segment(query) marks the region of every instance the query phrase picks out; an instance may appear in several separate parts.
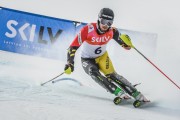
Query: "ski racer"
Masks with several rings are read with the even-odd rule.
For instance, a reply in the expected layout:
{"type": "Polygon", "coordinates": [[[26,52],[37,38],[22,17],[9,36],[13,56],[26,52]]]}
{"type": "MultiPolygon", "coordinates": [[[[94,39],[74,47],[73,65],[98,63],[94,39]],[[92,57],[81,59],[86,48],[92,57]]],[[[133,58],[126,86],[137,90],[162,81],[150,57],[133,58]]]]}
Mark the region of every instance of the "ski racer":
{"type": "Polygon", "coordinates": [[[102,8],[99,13],[97,23],[90,23],[83,27],[80,31],[76,36],[70,46],[68,50],[67,57],[67,64],[65,65],[64,72],[67,74],[72,74],[70,73],[74,71],[74,60],[75,54],[78,48],[81,46],[81,56],[82,66],[85,72],[96,82],[108,91],[116,96],[117,96],[123,99],[128,99],[130,95],[132,97],[136,100],[145,102],[148,101],[141,92],[140,92],[125,78],[117,73],[116,72],[106,50],[106,46],[107,44],[110,40],[114,40],[121,46],[127,50],[131,50],[131,47],[127,45],[123,42],[123,39],[128,39],[130,40],[129,36],[125,34],[120,34],[120,33],[116,28],[112,27],[113,22],[114,18],[114,13],[111,9],[107,8],[102,8]]]}

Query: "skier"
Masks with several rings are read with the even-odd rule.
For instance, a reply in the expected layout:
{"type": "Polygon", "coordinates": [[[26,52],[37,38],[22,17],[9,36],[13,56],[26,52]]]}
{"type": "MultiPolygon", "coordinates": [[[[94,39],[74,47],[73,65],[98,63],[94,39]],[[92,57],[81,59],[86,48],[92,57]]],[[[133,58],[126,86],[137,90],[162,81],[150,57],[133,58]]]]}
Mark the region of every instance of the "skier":
{"type": "Polygon", "coordinates": [[[141,92],[138,91],[127,79],[120,75],[115,72],[113,65],[110,58],[109,59],[108,53],[106,50],[106,46],[109,41],[113,39],[114,40],[120,45],[127,50],[131,50],[131,47],[125,44],[122,39],[126,39],[130,40],[129,36],[124,34],[120,34],[118,30],[112,26],[114,18],[114,13],[111,9],[107,8],[102,8],[99,13],[97,23],[92,23],[88,24],[82,28],[73,41],[70,46],[68,50],[67,59],[67,64],[65,65],[64,72],[67,74],[72,74],[70,73],[74,71],[74,60],[75,54],[78,48],[81,46],[81,56],[82,66],[87,74],[91,76],[93,80],[94,80],[108,91],[116,96],[118,96],[119,99],[115,101],[114,100],[115,104],[121,99],[128,99],[130,98],[129,95],[133,97],[136,100],[142,102],[146,102],[148,101],[141,92]]]}

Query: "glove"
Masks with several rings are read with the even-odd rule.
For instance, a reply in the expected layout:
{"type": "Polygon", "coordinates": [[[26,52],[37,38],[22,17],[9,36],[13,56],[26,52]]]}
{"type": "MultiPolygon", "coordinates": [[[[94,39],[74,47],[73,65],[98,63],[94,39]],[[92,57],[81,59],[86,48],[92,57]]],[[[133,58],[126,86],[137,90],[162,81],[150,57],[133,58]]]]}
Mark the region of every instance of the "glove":
{"type": "Polygon", "coordinates": [[[131,47],[127,45],[124,43],[121,45],[124,49],[129,50],[131,49],[131,47]]]}
{"type": "Polygon", "coordinates": [[[74,69],[74,64],[70,63],[69,63],[67,64],[66,64],[64,69],[64,73],[69,74],[71,74],[72,71],[73,73],[74,69]]]}

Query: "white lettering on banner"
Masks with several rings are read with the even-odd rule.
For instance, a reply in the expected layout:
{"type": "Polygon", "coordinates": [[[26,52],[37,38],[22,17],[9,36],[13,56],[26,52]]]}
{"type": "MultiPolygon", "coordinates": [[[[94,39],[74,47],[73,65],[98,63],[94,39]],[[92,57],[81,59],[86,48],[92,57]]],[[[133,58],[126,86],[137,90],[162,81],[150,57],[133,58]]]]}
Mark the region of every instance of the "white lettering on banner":
{"type": "Polygon", "coordinates": [[[110,38],[110,36],[105,36],[101,37],[92,37],[92,42],[107,42],[110,38]]]}
{"type": "Polygon", "coordinates": [[[10,33],[6,32],[5,35],[10,38],[14,38],[17,34],[17,33],[16,29],[11,25],[16,25],[14,26],[18,25],[18,22],[17,22],[13,20],[9,20],[7,23],[7,27],[10,31],[11,30],[12,33],[10,33]]]}
{"type": "MultiPolygon", "coordinates": [[[[10,38],[12,38],[16,37],[17,33],[17,31],[13,26],[13,25],[16,26],[18,25],[18,22],[14,20],[9,20],[7,23],[7,28],[12,32],[10,33],[6,32],[5,35],[10,38]]],[[[26,23],[18,29],[19,33],[22,38],[22,40],[28,41],[26,40],[28,40],[26,34],[25,36],[24,30],[28,28],[30,25],[29,23],[26,23]]],[[[31,28],[29,40],[32,42],[33,42],[35,30],[36,29],[36,25],[32,24],[32,28],[31,28]]]]}
{"type": "Polygon", "coordinates": [[[27,37],[25,36],[24,31],[27,27],[29,27],[30,24],[29,23],[25,23],[21,28],[20,26],[19,32],[22,38],[22,39],[27,41],[27,37]]]}
{"type": "Polygon", "coordinates": [[[33,41],[35,34],[36,25],[32,25],[32,27],[30,33],[30,37],[29,41],[33,42],[33,41]]]}
{"type": "Polygon", "coordinates": [[[42,47],[32,45],[34,46],[30,46],[29,44],[25,44],[13,42],[8,41],[4,40],[4,44],[13,46],[18,47],[19,47],[23,48],[21,47],[29,49],[30,48],[34,50],[36,50],[48,52],[50,50],[42,47]]]}
{"type": "MultiPolygon", "coordinates": [[[[21,37],[23,39],[21,40],[33,42],[35,37],[36,27],[36,25],[34,24],[26,23],[21,26],[17,26],[18,24],[18,22],[14,20],[11,20],[7,21],[7,27],[10,31],[11,32],[6,32],[5,35],[6,36],[9,38],[13,38],[17,36],[18,32],[21,37]],[[26,33],[25,31],[26,29],[26,33]],[[28,29],[28,33],[27,31],[28,29]],[[18,27],[20,28],[17,28],[18,27]]],[[[57,31],[54,35],[54,33],[51,27],[47,27],[45,30],[45,27],[44,26],[40,26],[39,31],[37,35],[38,41],[38,43],[43,44],[48,44],[48,42],[51,42],[52,44],[56,42],[61,34],[63,30],[59,29],[57,31]],[[49,39],[44,40],[43,37],[46,34],[45,31],[46,30],[47,30],[50,40],[49,39]]]]}

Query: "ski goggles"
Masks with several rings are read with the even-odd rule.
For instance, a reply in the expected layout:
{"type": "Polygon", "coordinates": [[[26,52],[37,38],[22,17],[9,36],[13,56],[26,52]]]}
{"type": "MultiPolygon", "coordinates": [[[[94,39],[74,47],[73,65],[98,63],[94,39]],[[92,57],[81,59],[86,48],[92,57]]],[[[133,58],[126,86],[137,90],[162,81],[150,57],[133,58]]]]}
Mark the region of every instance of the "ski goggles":
{"type": "Polygon", "coordinates": [[[110,27],[113,23],[113,20],[109,20],[101,18],[99,18],[100,23],[104,25],[106,25],[110,27]]]}

